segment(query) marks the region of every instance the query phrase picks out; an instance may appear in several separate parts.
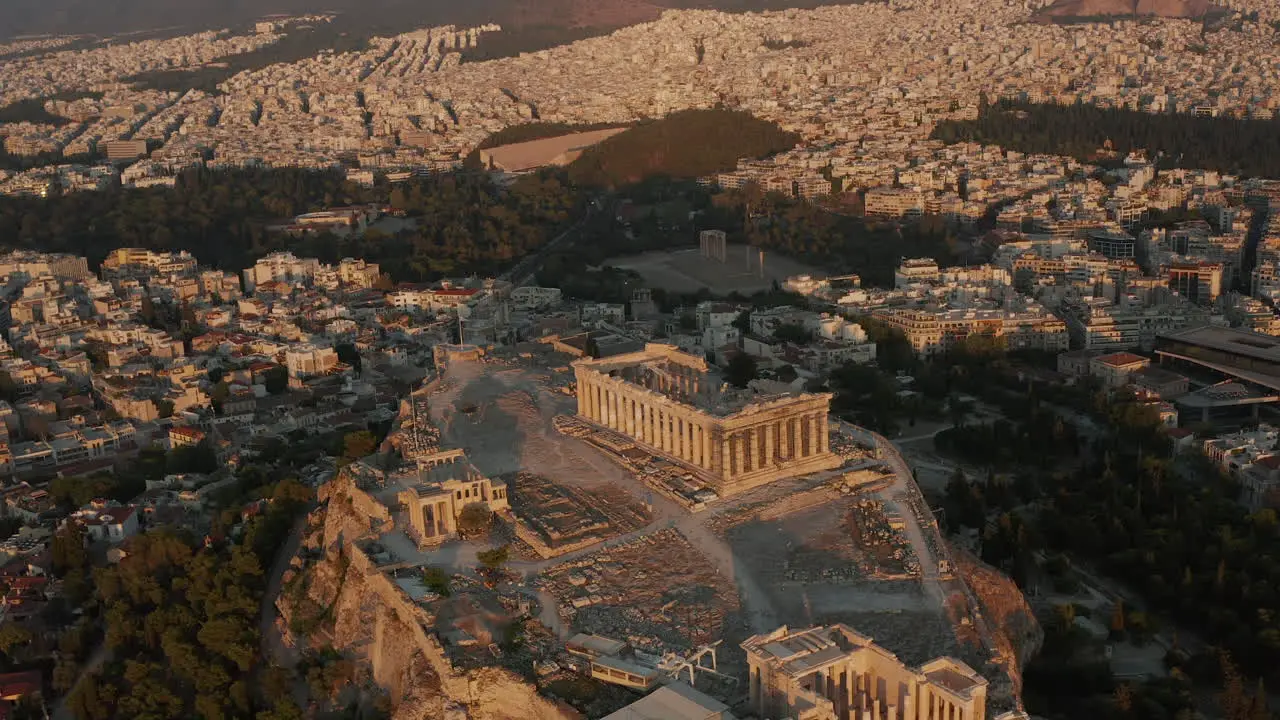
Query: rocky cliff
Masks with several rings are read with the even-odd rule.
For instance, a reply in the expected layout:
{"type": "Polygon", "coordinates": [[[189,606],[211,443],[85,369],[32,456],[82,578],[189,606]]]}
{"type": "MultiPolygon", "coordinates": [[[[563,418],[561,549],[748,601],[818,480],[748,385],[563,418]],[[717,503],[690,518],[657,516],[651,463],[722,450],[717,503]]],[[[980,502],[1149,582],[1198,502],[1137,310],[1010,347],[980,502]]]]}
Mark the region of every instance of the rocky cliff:
{"type": "Polygon", "coordinates": [[[1026,665],[1039,651],[1043,642],[1043,631],[1024,595],[1010,577],[984,563],[968,552],[954,546],[951,553],[958,573],[970,589],[980,605],[983,613],[993,626],[993,638],[998,656],[1004,658],[1002,663],[1012,684],[1012,697],[1021,698],[1022,685],[1021,672],[1026,665]]]}
{"type": "Polygon", "coordinates": [[[319,493],[326,505],[313,513],[302,549],[294,559],[278,603],[289,645],[327,645],[366,664],[375,683],[391,695],[396,720],[568,720],[579,717],[575,712],[538,695],[535,687],[507,669],[492,667],[464,670],[455,668],[431,630],[435,621],[429,610],[413,601],[394,581],[367,544],[392,522],[386,508],[359,488],[353,473],[344,470],[319,493]]]}

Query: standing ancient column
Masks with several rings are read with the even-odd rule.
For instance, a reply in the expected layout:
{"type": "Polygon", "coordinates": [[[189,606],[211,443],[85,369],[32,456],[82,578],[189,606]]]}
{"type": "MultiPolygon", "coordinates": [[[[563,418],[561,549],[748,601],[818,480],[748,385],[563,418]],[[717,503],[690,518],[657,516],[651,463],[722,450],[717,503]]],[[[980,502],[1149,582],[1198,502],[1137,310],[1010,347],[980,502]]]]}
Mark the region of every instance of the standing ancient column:
{"type": "Polygon", "coordinates": [[[748,458],[746,468],[749,471],[754,471],[759,469],[760,462],[759,459],[759,440],[758,436],[759,432],[759,427],[752,427],[747,431],[748,451],[748,458]]]}
{"type": "Polygon", "coordinates": [[[778,429],[778,422],[772,422],[764,426],[764,443],[765,447],[764,462],[764,467],[772,467],[776,462],[774,442],[774,436],[778,429]]]}
{"type": "Polygon", "coordinates": [[[714,457],[714,441],[713,434],[709,426],[702,426],[703,454],[703,467],[709,470],[715,470],[714,457]]]}
{"type": "Polygon", "coordinates": [[[735,432],[733,436],[734,454],[734,458],[735,462],[734,471],[735,476],[743,474],[745,470],[744,462],[745,444],[743,436],[739,433],[735,432]]]}
{"type": "Polygon", "coordinates": [[[809,426],[808,453],[811,456],[816,455],[818,451],[819,421],[819,417],[817,414],[806,416],[806,420],[809,426]]]}
{"type": "Polygon", "coordinates": [[[719,461],[716,468],[722,477],[728,477],[731,473],[731,448],[729,436],[726,434],[722,434],[719,461]]]}
{"type": "Polygon", "coordinates": [[[792,459],[798,459],[804,457],[805,451],[803,440],[803,417],[799,416],[793,419],[792,432],[792,459]]]}
{"type": "Polygon", "coordinates": [[[821,413],[818,418],[819,440],[819,452],[825,454],[829,452],[829,416],[825,413],[821,413]]]}

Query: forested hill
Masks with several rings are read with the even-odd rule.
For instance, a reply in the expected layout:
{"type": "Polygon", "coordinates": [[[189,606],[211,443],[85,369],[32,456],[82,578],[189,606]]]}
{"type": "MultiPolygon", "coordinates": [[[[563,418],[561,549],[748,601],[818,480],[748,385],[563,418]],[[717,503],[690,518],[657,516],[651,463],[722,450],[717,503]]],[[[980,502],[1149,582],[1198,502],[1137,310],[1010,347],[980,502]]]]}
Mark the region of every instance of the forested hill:
{"type": "Polygon", "coordinates": [[[1162,153],[1161,164],[1167,167],[1200,168],[1253,177],[1280,177],[1280,120],[1246,120],[1230,118],[1199,117],[1184,113],[1154,114],[1130,110],[1106,109],[1084,104],[1065,104],[1002,103],[983,106],[976,121],[943,121],[936,126],[933,137],[946,143],[977,142],[996,145],[1021,152],[1066,155],[1086,161],[1094,158],[1108,140],[1121,155],[1136,149],[1145,149],[1153,159],[1162,153]]]}
{"type": "Polygon", "coordinates": [[[332,262],[350,256],[381,263],[397,281],[420,281],[458,273],[494,273],[539,247],[575,217],[579,198],[553,174],[524,176],[507,188],[500,188],[485,174],[440,175],[404,184],[366,188],[345,182],[341,174],[280,169],[184,173],[174,189],[120,189],[76,193],[50,198],[0,197],[0,236],[5,246],[86,255],[95,265],[114,247],[193,252],[201,261],[228,271],[239,271],[267,252],[286,249],[332,262]],[[372,230],[360,238],[323,235],[300,238],[264,230],[269,221],[328,207],[374,202],[385,203],[407,211],[416,221],[416,228],[389,235],[372,230]]]}
{"type": "Polygon", "coordinates": [[[642,123],[589,149],[568,168],[570,181],[575,185],[617,187],[634,183],[656,176],[688,179],[701,177],[735,169],[738,158],[760,158],[790,149],[801,140],[796,134],[784,131],[774,123],[759,119],[745,112],[717,108],[710,110],[687,110],[673,113],[659,120],[642,123]]]}

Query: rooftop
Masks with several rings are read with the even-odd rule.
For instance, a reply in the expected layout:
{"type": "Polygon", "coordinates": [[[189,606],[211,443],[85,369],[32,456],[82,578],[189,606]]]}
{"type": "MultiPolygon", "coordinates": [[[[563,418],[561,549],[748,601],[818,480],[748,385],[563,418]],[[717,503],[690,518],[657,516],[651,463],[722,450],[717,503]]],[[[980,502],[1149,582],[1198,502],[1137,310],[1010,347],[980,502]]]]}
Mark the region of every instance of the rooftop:
{"type": "Polygon", "coordinates": [[[1132,353],[1124,352],[1119,352],[1097,357],[1095,361],[1113,367],[1125,367],[1136,364],[1148,363],[1149,359],[1132,353]]]}
{"type": "Polygon", "coordinates": [[[1280,363],[1280,338],[1256,332],[1241,329],[1211,326],[1202,326],[1160,336],[1163,339],[1194,345],[1257,359],[1280,363]]]}
{"type": "Polygon", "coordinates": [[[685,683],[676,682],[661,687],[649,695],[609,715],[605,716],[604,720],[707,720],[711,718],[718,720],[732,720],[733,716],[728,713],[729,707],[723,703],[694,689],[685,683]]]}

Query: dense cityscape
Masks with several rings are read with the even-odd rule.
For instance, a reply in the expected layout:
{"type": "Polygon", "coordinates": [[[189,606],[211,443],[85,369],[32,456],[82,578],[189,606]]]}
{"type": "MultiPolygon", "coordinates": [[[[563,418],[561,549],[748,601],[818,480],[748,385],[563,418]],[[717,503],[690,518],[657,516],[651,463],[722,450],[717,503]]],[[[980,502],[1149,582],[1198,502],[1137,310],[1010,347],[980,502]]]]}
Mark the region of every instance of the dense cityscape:
{"type": "Polygon", "coordinates": [[[250,24],[200,30],[139,28],[137,35],[0,38],[0,719],[636,719],[949,720],[1275,718],[1280,684],[1280,189],[1280,7],[1269,1],[1154,3],[892,0],[763,11],[667,10],[646,23],[552,29],[585,39],[523,50],[528,27],[493,22],[366,34],[342,11],[263,16],[250,24]]]}

